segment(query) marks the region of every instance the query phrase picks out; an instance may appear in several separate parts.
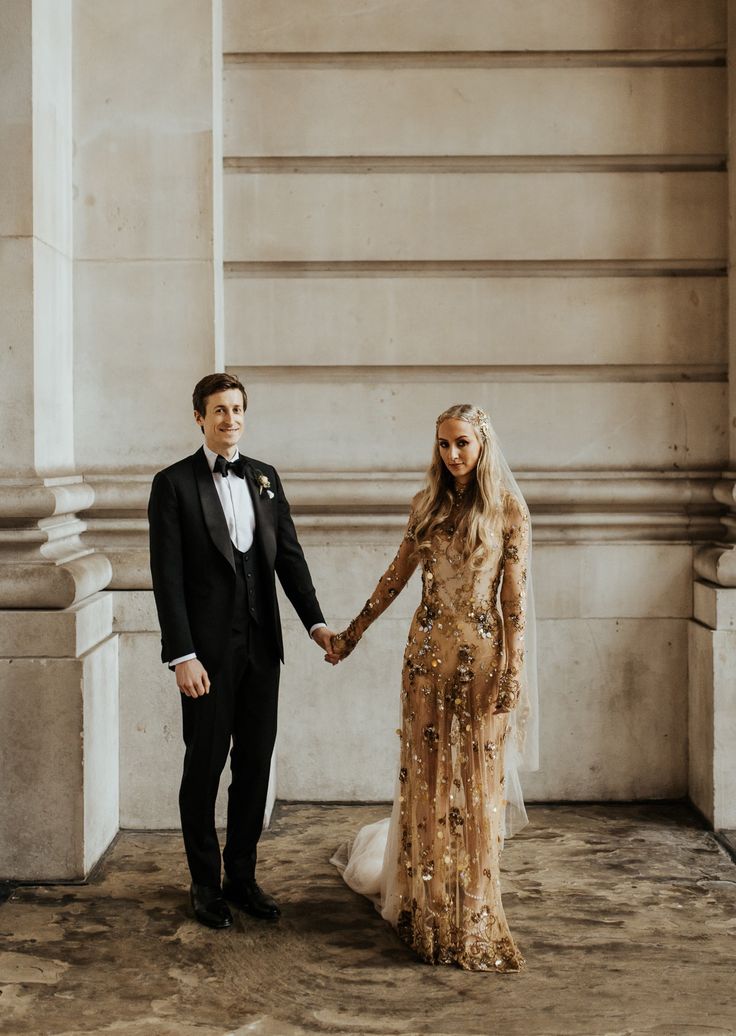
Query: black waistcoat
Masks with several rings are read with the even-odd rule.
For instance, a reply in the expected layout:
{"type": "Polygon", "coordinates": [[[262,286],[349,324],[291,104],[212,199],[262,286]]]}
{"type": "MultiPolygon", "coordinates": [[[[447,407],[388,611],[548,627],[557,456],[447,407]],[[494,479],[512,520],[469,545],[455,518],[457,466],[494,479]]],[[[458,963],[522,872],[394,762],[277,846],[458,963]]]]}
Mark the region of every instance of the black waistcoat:
{"type": "Polygon", "coordinates": [[[255,541],[247,552],[242,552],[233,545],[233,556],[235,564],[235,575],[236,579],[232,623],[232,629],[237,630],[245,630],[250,620],[260,624],[262,620],[261,613],[264,605],[260,602],[259,567],[255,541]]]}

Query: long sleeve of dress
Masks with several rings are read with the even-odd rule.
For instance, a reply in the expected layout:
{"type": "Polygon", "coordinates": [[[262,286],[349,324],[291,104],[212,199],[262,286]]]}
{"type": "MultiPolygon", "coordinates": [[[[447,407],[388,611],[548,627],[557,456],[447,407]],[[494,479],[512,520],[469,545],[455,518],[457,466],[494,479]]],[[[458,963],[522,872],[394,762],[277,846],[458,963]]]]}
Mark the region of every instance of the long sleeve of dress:
{"type": "Polygon", "coordinates": [[[529,517],[524,508],[513,498],[509,502],[504,523],[503,577],[500,594],[501,608],[503,619],[505,651],[505,669],[500,682],[497,711],[508,711],[516,705],[520,689],[520,678],[524,662],[524,636],[526,617],[526,590],[530,535],[529,517]]]}
{"type": "Polygon", "coordinates": [[[413,535],[413,512],[409,518],[404,537],[392,562],[380,578],[373,593],[357,616],[342,633],[337,634],[334,639],[335,647],[343,659],[351,653],[366,630],[388,607],[404,587],[417,567],[418,561],[415,550],[416,544],[413,535]]]}

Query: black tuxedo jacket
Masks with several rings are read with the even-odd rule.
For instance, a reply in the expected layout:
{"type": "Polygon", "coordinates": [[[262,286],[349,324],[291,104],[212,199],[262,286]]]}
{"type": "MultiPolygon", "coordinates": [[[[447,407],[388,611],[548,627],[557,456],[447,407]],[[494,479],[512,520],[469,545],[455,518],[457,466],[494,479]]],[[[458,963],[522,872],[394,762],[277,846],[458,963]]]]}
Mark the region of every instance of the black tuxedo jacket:
{"type": "MultiPolygon", "coordinates": [[[[157,474],[154,478],[149,502],[150,556],[154,593],[162,636],[162,660],[166,662],[194,652],[210,674],[218,669],[230,635],[236,580],[232,545],[225,517],[203,448],[157,474]]],[[[307,630],[324,620],[290,513],[289,506],[275,468],[263,462],[246,458],[245,480],[252,497],[256,523],[253,546],[258,564],[259,611],[283,662],[283,642],[275,582],[276,575],[307,630]],[[269,480],[272,497],[257,484],[257,471],[269,480]]]]}

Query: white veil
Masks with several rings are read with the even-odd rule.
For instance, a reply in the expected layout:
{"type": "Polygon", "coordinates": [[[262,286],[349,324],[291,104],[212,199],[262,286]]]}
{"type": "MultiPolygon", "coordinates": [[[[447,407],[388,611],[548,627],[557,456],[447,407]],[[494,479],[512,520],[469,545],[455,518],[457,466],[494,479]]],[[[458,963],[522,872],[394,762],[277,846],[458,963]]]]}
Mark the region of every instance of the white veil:
{"type": "MultiPolygon", "coordinates": [[[[537,669],[537,636],[532,574],[532,529],[529,521],[529,544],[527,565],[524,643],[524,661],[520,676],[520,691],[518,703],[510,714],[505,756],[505,786],[506,790],[505,835],[509,838],[528,823],[518,771],[531,772],[539,769],[539,707],[537,669]]],[[[490,438],[495,444],[496,460],[503,485],[516,499],[523,513],[530,517],[529,508],[504,455],[497,436],[488,418],[484,414],[490,438]]]]}

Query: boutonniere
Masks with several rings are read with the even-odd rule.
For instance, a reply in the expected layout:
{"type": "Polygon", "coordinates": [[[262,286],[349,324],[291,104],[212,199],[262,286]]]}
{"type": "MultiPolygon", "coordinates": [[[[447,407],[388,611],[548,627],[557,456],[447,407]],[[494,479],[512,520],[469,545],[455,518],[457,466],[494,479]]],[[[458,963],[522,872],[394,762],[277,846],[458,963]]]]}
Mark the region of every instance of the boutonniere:
{"type": "Polygon", "coordinates": [[[263,474],[260,470],[255,469],[254,471],[256,483],[259,488],[259,496],[262,496],[263,492],[266,491],[268,498],[273,500],[274,494],[271,489],[271,483],[267,476],[263,474]]]}

